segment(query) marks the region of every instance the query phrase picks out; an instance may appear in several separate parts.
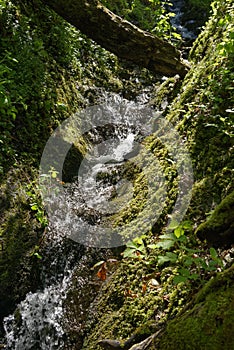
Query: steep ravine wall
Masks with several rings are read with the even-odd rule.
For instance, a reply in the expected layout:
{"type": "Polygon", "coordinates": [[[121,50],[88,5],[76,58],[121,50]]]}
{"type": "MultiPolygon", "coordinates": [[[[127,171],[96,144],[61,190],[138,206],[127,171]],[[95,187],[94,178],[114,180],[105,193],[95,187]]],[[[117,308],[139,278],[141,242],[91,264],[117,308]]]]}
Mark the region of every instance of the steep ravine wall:
{"type": "MultiPolygon", "coordinates": [[[[1,88],[0,93],[1,137],[0,174],[1,179],[0,188],[1,192],[0,199],[1,212],[0,225],[0,320],[14,310],[17,303],[22,300],[27,292],[38,287],[41,261],[37,254],[40,246],[46,233],[47,217],[41,201],[38,179],[39,164],[43,149],[52,131],[64,120],[87,105],[92,105],[102,94],[104,90],[134,94],[133,90],[140,88],[142,83],[128,80],[132,70],[120,68],[116,57],[95,44],[73,28],[37,0],[32,2],[14,1],[10,2],[2,1],[0,5],[0,27],[1,33],[0,72],[1,88]]],[[[145,70],[141,77],[146,80],[150,79],[150,74],[145,70]]],[[[69,175],[65,174],[64,181],[70,181],[73,175],[70,170],[69,175]]],[[[71,152],[70,165],[73,163],[75,152],[71,152]]],[[[82,147],[77,153],[81,157],[82,147]]]]}
{"type": "MultiPolygon", "coordinates": [[[[148,70],[135,70],[128,66],[124,67],[119,65],[117,57],[98,46],[47,8],[38,0],[32,2],[3,0],[0,5],[0,29],[1,33],[0,72],[1,87],[0,92],[1,135],[0,174],[0,204],[1,208],[0,227],[0,321],[15,309],[17,303],[21,301],[29,291],[34,291],[39,287],[42,262],[39,251],[43,243],[47,228],[47,216],[42,203],[38,181],[38,174],[40,159],[46,143],[53,130],[63,121],[74,113],[96,102],[106,90],[122,94],[131,98],[147,83],[158,81],[148,70]]],[[[84,148],[78,149],[73,148],[68,161],[69,173],[64,173],[64,181],[70,181],[74,174],[70,171],[74,161],[81,158],[84,148]]]]}
{"type": "MultiPolygon", "coordinates": [[[[199,304],[189,311],[188,316],[182,316],[178,324],[176,316],[190,300],[201,284],[192,289],[189,283],[173,285],[172,271],[174,267],[167,265],[162,268],[154,264],[147,264],[147,258],[139,259],[131,257],[122,260],[119,264],[117,269],[104,283],[99,295],[88,310],[86,322],[86,336],[82,350],[101,349],[97,342],[105,338],[118,340],[122,345],[134,332],[149,335],[150,329],[144,330],[144,325],[153,322],[157,331],[168,323],[168,330],[159,346],[160,349],[194,349],[204,349],[204,343],[207,349],[229,349],[232,342],[233,325],[232,278],[232,269],[225,275],[230,277],[230,283],[226,280],[222,285],[222,277],[213,277],[221,285],[211,293],[211,289],[204,287],[208,294],[203,300],[201,315],[199,313],[199,304]],[[160,280],[160,287],[143,288],[151,278],[160,280]],[[187,333],[194,322],[195,326],[194,331],[197,346],[187,333]],[[225,332],[231,326],[232,332],[225,332]],[[176,335],[174,342],[173,331],[176,335]],[[207,312],[207,319],[203,318],[207,312]],[[220,307],[215,307],[216,302],[220,307]],[[174,322],[168,321],[175,318],[174,322]],[[200,322],[201,317],[205,322],[200,322]],[[203,336],[199,337],[200,332],[203,336]]],[[[166,116],[176,127],[186,139],[192,157],[195,181],[193,191],[193,196],[186,216],[193,224],[192,236],[201,222],[206,221],[206,215],[212,211],[225,197],[233,191],[233,168],[234,163],[232,135],[233,121],[233,34],[233,6],[231,2],[216,1],[212,6],[213,14],[203,31],[196,41],[190,53],[190,60],[193,65],[191,70],[185,78],[177,96],[168,108],[166,116]]],[[[217,247],[225,245],[225,238],[221,236],[224,228],[220,223],[219,230],[202,238],[206,238],[217,247]]],[[[233,203],[230,207],[229,225],[233,227],[233,203]]],[[[76,306],[70,303],[67,308],[75,314],[76,306]]],[[[229,238],[233,243],[233,233],[231,229],[229,238]]],[[[151,138],[150,143],[153,148],[156,143],[151,138]]],[[[152,344],[147,349],[158,349],[152,344]]],[[[163,102],[163,86],[160,91],[163,102]]],[[[156,155],[159,150],[155,146],[154,150],[156,155]]],[[[168,90],[169,81],[164,90],[168,90]]]]}
{"type": "MultiPolygon", "coordinates": [[[[116,57],[103,50],[66,25],[57,16],[41,6],[40,2],[34,1],[33,6],[38,3],[37,11],[29,5],[20,7],[8,3],[9,7],[3,9],[0,19],[0,28],[3,28],[1,62],[6,65],[10,76],[6,86],[7,96],[11,95],[10,107],[4,113],[1,122],[4,129],[4,145],[1,187],[2,192],[1,197],[2,211],[1,215],[0,290],[4,302],[1,308],[1,317],[14,310],[16,303],[23,299],[26,293],[37,288],[39,283],[40,261],[37,254],[41,238],[45,232],[46,218],[41,202],[37,185],[37,173],[40,156],[46,141],[52,130],[78,108],[83,108],[86,104],[95,102],[99,86],[132,98],[146,82],[157,80],[145,71],[138,71],[134,77],[128,66],[125,70],[119,67],[116,57]],[[141,84],[138,74],[142,75],[141,84]]],[[[187,139],[193,162],[195,178],[193,197],[187,216],[193,224],[193,232],[219,202],[233,191],[233,153],[231,131],[233,123],[232,114],[233,48],[232,25],[233,17],[231,1],[218,1],[214,9],[215,14],[195,44],[190,55],[193,67],[183,83],[176,78],[166,82],[161,88],[155,87],[156,104],[160,104],[175,85],[178,96],[167,108],[167,116],[187,139]]],[[[82,320],[82,340],[77,325],[80,321],[78,293],[75,288],[70,292],[66,306],[73,349],[80,349],[84,333],[85,337],[82,349],[101,349],[97,342],[105,338],[117,339],[123,342],[136,331],[144,337],[164,326],[167,319],[174,318],[192,295],[188,285],[174,285],[172,271],[175,267],[166,266],[159,269],[153,258],[154,252],[150,253],[153,263],[149,265],[147,259],[124,259],[116,252],[119,261],[115,267],[110,267],[107,281],[101,283],[101,291],[90,307],[84,302],[88,309],[82,320]],[[152,285],[145,291],[145,286],[153,280],[160,280],[160,288],[152,285]]],[[[171,179],[168,201],[168,208],[173,205],[175,198],[173,179],[173,170],[164,158],[168,156],[152,137],[147,141],[149,146],[162,161],[168,171],[168,183],[171,179]]],[[[93,294],[95,288],[100,283],[92,269],[91,285],[83,287],[84,296],[93,294]]],[[[154,230],[153,235],[160,233],[168,211],[167,209],[154,230]]],[[[220,244],[219,233],[223,232],[221,224],[214,241],[220,244]]],[[[180,343],[187,339],[188,349],[191,341],[185,334],[180,343]]],[[[136,336],[133,341],[137,342],[141,337],[136,336]]],[[[217,326],[222,326],[218,316],[217,326]]],[[[202,344],[209,340],[207,335],[202,344]]],[[[166,340],[161,346],[166,348],[166,340]]],[[[232,295],[227,291],[228,298],[232,295]]],[[[127,215],[131,216],[131,209],[127,215]]]]}

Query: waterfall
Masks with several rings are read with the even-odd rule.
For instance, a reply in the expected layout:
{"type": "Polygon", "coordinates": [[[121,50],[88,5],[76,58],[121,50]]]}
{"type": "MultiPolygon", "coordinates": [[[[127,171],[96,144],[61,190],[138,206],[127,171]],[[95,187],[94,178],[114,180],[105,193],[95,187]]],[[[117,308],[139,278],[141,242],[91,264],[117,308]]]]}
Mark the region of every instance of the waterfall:
{"type": "MultiPolygon", "coordinates": [[[[171,1],[173,5],[170,7],[169,8],[171,12],[175,14],[175,16],[171,18],[171,23],[174,28],[176,28],[176,29],[183,39],[189,40],[193,40],[196,39],[197,35],[192,31],[189,30],[186,26],[186,25],[182,25],[182,20],[184,13],[183,14],[183,9],[185,6],[185,0],[174,0],[172,1],[171,1]]],[[[187,22],[187,25],[190,23],[195,23],[195,20],[190,20],[190,22],[187,22]]]]}
{"type": "MultiPolygon", "coordinates": [[[[58,221],[52,221],[47,230],[43,253],[41,279],[41,286],[35,293],[29,292],[21,303],[17,307],[15,313],[4,318],[4,326],[8,350],[33,350],[64,349],[66,341],[66,331],[63,318],[63,305],[72,282],[74,271],[82,270],[84,266],[91,265],[96,261],[90,252],[92,248],[86,248],[78,243],[71,241],[67,231],[66,223],[62,223],[57,215],[58,221]]],[[[130,191],[130,187],[124,188],[125,183],[121,178],[121,173],[118,169],[126,159],[130,158],[135,146],[135,141],[142,138],[141,131],[147,125],[133,125],[131,121],[135,116],[125,113],[125,117],[129,116],[129,120],[125,119],[125,126],[122,122],[108,127],[104,130],[90,130],[87,136],[93,143],[92,149],[81,165],[78,176],[70,183],[65,184],[64,188],[66,194],[65,199],[67,204],[76,214],[81,221],[86,220],[91,221],[94,230],[100,219],[98,215],[94,216],[94,211],[106,211],[105,204],[108,205],[114,189],[122,195],[130,191]],[[101,179],[103,174],[105,179],[100,181],[97,189],[97,176],[101,179]],[[110,177],[118,172],[117,178],[110,177]],[[110,175],[105,177],[106,173],[110,175]]],[[[129,108],[133,105],[119,96],[106,94],[106,108],[112,113],[113,99],[116,105],[124,105],[129,108]]],[[[80,288],[88,281],[88,277],[82,276],[78,279],[80,288]]],[[[58,208],[61,199],[58,194],[57,200],[58,208]]],[[[146,97],[143,93],[142,97],[145,102],[146,97]]],[[[97,250],[96,258],[100,255],[97,250]]],[[[124,197],[125,202],[129,199],[124,197]]],[[[105,254],[109,254],[107,249],[105,254]]]]}
{"type": "MultiPolygon", "coordinates": [[[[106,231],[102,236],[101,225],[110,215],[119,211],[134,197],[133,185],[123,175],[123,165],[128,161],[132,161],[141,151],[140,145],[144,137],[151,134],[153,124],[157,118],[157,112],[152,122],[152,114],[145,115],[144,107],[149,99],[149,90],[136,97],[139,115],[134,114],[134,103],[123,99],[120,95],[106,94],[100,98],[105,105],[105,112],[111,116],[107,124],[84,130],[86,138],[92,147],[81,163],[76,177],[71,182],[61,186],[55,196],[44,198],[48,205],[56,208],[51,216],[43,251],[44,255],[42,260],[41,285],[35,293],[29,292],[13,314],[4,318],[4,326],[6,337],[6,350],[43,350],[64,349],[67,341],[66,328],[64,324],[64,305],[75,271],[84,269],[88,265],[92,265],[105,254],[109,254],[108,248],[104,253],[97,249],[95,259],[90,247],[112,247],[120,245],[117,236],[110,242],[106,242],[106,231]],[[113,110],[113,104],[120,107],[113,110]],[[85,234],[79,236],[80,231],[85,234]],[[97,231],[99,236],[95,238],[97,231]],[[64,208],[66,213],[64,217],[64,208]]],[[[165,197],[164,180],[163,176],[158,169],[160,167],[157,162],[152,169],[148,181],[151,192],[152,199],[139,218],[143,233],[151,226],[151,217],[145,217],[145,213],[153,212],[153,219],[160,215],[165,197]]],[[[180,24],[182,14],[180,9],[183,1],[175,1],[172,10],[176,15],[172,20],[172,24],[179,30],[184,38],[194,39],[195,36],[180,24]]],[[[83,285],[90,282],[88,276],[80,274],[78,288],[82,289],[83,285]]],[[[146,167],[154,162],[146,152],[144,159],[146,167]]],[[[98,119],[100,110],[95,110],[98,119]]],[[[88,120],[89,114],[83,120],[88,120]]]]}

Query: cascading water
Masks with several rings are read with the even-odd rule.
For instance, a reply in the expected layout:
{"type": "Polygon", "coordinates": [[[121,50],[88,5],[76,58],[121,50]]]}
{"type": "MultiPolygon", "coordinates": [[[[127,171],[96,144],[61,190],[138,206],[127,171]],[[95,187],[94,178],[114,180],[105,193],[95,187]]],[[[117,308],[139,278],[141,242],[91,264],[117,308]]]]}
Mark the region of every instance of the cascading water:
{"type": "MultiPolygon", "coordinates": [[[[94,258],[89,249],[77,243],[69,241],[70,234],[69,215],[64,220],[59,219],[60,204],[64,210],[62,201],[66,199],[66,207],[72,210],[77,218],[77,230],[81,229],[84,222],[88,222],[89,226],[94,232],[102,220],[102,210],[107,215],[118,210],[110,204],[112,199],[117,196],[123,199],[123,205],[129,201],[133,195],[132,187],[123,177],[122,166],[125,161],[136,155],[139,151],[137,145],[142,139],[142,130],[147,126],[142,123],[132,125],[131,121],[126,119],[117,126],[109,125],[104,131],[97,128],[87,133],[88,142],[93,145],[93,150],[82,164],[78,177],[71,183],[65,184],[64,189],[65,197],[60,198],[59,193],[56,200],[57,210],[57,221],[53,219],[48,228],[42,263],[41,286],[35,293],[30,292],[18,306],[14,314],[5,318],[4,325],[6,336],[6,350],[45,350],[64,349],[67,337],[63,319],[64,315],[63,305],[67,295],[75,271],[84,269],[87,265],[91,265],[97,261],[97,256],[94,258]],[[107,140],[111,135],[111,141],[107,140]]],[[[196,35],[181,26],[181,9],[183,1],[173,1],[174,6],[170,9],[176,14],[171,23],[179,30],[184,38],[194,39],[196,35]]],[[[150,90],[138,96],[137,101],[144,105],[149,99],[150,90]]],[[[89,282],[89,278],[83,275],[79,277],[79,289],[89,282]]],[[[116,103],[123,103],[123,98],[115,95],[116,103]]],[[[111,95],[106,95],[102,100],[106,99],[107,105],[111,95]]],[[[112,114],[111,103],[108,108],[112,114]]],[[[101,257],[103,253],[95,252],[101,257]]],[[[106,249],[105,255],[110,254],[106,249]]],[[[89,238],[88,243],[92,243],[89,238]]]]}
{"type": "MultiPolygon", "coordinates": [[[[64,349],[69,342],[64,319],[64,304],[75,273],[81,271],[75,288],[82,291],[84,286],[92,282],[90,271],[83,273],[88,266],[92,267],[97,261],[107,260],[111,253],[108,249],[102,250],[98,248],[111,248],[120,246],[149,230],[162,212],[167,194],[164,175],[160,163],[151,151],[141,145],[146,137],[155,131],[155,135],[168,150],[174,162],[178,164],[178,194],[174,208],[170,216],[171,220],[181,221],[189,205],[192,180],[192,167],[183,141],[170,123],[161,117],[161,112],[146,108],[144,104],[148,98],[146,94],[141,95],[142,104],[127,101],[120,96],[107,94],[106,103],[91,109],[91,113],[81,114],[83,123],[89,122],[89,116],[94,126],[83,133],[89,149],[78,168],[78,173],[71,183],[64,184],[59,177],[49,177],[44,172],[49,160],[58,168],[52,172],[62,174],[64,159],[70,145],[68,135],[76,134],[76,125],[73,118],[66,123],[51,136],[53,143],[48,142],[42,157],[41,167],[42,191],[49,218],[50,224],[45,238],[42,264],[41,287],[36,293],[29,293],[19,305],[14,314],[5,318],[4,323],[8,350],[31,350],[64,349]],[[112,221],[111,217],[122,210],[125,216],[127,207],[131,208],[129,221],[120,225],[111,226],[112,221]],[[141,185],[136,192],[133,185],[134,174],[141,174],[141,185]],[[62,134],[65,129],[66,142],[60,140],[63,148],[55,137],[62,134]],[[131,179],[127,177],[126,168],[131,174],[131,179]],[[66,152],[60,156],[65,144],[66,152]],[[51,158],[51,148],[56,152],[51,158]],[[100,122],[100,117],[106,117],[105,121],[100,122]],[[133,199],[134,206],[129,205],[133,199]],[[137,203],[140,209],[137,211],[137,203]]],[[[88,305],[90,305],[96,293],[91,291],[88,305]]],[[[82,304],[81,297],[77,302],[82,304]]]]}
{"type": "MultiPolygon", "coordinates": [[[[53,221],[48,227],[42,263],[42,287],[34,293],[30,292],[18,306],[15,313],[5,318],[4,323],[7,344],[6,349],[11,350],[33,350],[64,349],[66,338],[66,333],[63,320],[63,304],[70,286],[74,271],[78,269],[81,271],[86,264],[93,265],[95,261],[89,251],[92,248],[85,248],[77,243],[68,240],[69,235],[59,219],[58,214],[58,221],[53,221]]],[[[95,129],[88,133],[87,137],[94,143],[93,150],[88,159],[89,168],[84,163],[80,178],[81,187],[77,178],[71,183],[64,186],[66,194],[66,200],[69,206],[81,219],[91,221],[94,228],[99,224],[100,217],[93,215],[94,209],[101,212],[113,194],[114,186],[116,192],[129,193],[129,187],[124,190],[124,181],[121,182],[121,173],[118,169],[134,150],[134,142],[141,137],[140,131],[145,125],[140,125],[134,129],[127,119],[125,126],[121,124],[113,129],[110,125],[105,132],[95,129]],[[96,188],[96,178],[108,173],[118,175],[115,180],[109,176],[100,182],[100,187],[96,188]],[[107,135],[112,137],[111,141],[106,140],[107,135]],[[101,140],[101,148],[97,148],[101,140]]],[[[83,275],[79,280],[80,288],[88,281],[83,275]]],[[[121,96],[113,96],[119,103],[123,102],[121,96]]],[[[148,99],[144,93],[141,100],[145,102],[148,99]]],[[[108,94],[106,103],[110,99],[108,94]]],[[[58,209],[60,199],[58,195],[58,209]]],[[[111,102],[109,108],[111,112],[111,102]]]]}
{"type": "MultiPolygon", "coordinates": [[[[184,13],[183,14],[183,9],[185,6],[185,0],[173,0],[172,2],[173,6],[171,7],[169,7],[171,12],[172,12],[176,15],[175,16],[171,18],[171,23],[177,30],[181,35],[183,39],[189,40],[193,40],[196,38],[196,34],[192,31],[189,30],[186,26],[187,25],[182,25],[182,20],[184,13]]],[[[190,24],[191,22],[191,21],[195,22],[195,20],[190,20],[190,24]]]]}
{"type": "Polygon", "coordinates": [[[18,306],[14,314],[5,318],[4,322],[4,326],[6,334],[7,344],[7,349],[23,350],[32,349],[38,350],[57,349],[63,349],[65,333],[62,322],[63,312],[63,302],[66,297],[66,294],[69,287],[75,263],[79,264],[81,269],[84,255],[84,250],[80,247],[72,245],[68,247],[68,243],[51,227],[47,230],[46,245],[44,252],[45,256],[43,259],[42,278],[42,287],[35,293],[29,292],[24,300],[18,306]]]}
{"type": "Polygon", "coordinates": [[[66,290],[69,285],[69,277],[64,277],[62,282],[46,287],[41,291],[34,293],[30,293],[26,296],[25,300],[20,303],[17,310],[20,320],[17,319],[16,313],[6,318],[4,326],[6,332],[7,342],[7,348],[20,350],[23,349],[63,349],[64,342],[63,341],[64,331],[61,322],[63,312],[62,305],[64,297],[66,294],[66,290]]]}

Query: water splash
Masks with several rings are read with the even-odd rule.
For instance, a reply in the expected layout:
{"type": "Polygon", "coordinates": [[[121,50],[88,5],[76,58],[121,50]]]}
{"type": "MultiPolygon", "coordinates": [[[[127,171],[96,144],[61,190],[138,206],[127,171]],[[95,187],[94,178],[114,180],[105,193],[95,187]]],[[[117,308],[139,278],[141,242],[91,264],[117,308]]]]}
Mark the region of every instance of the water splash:
{"type": "MultiPolygon", "coordinates": [[[[88,247],[117,247],[124,240],[115,237],[108,239],[107,231],[101,232],[100,227],[103,211],[107,217],[123,208],[133,198],[133,186],[123,175],[123,164],[133,159],[140,169],[147,170],[146,175],[148,182],[148,197],[142,210],[132,222],[128,224],[129,234],[125,240],[132,238],[132,232],[136,236],[147,231],[160,214],[164,205],[165,192],[164,185],[164,176],[161,172],[160,165],[155,156],[146,148],[138,159],[138,154],[143,150],[138,146],[144,138],[152,132],[152,126],[156,125],[156,135],[169,150],[178,164],[178,174],[192,175],[189,159],[185,163],[186,155],[186,147],[181,141],[177,132],[164,119],[160,121],[161,112],[152,114],[144,108],[133,109],[134,102],[124,100],[120,95],[106,95],[105,112],[113,118],[113,123],[104,124],[103,128],[88,128],[86,135],[93,144],[92,150],[82,162],[77,176],[72,183],[68,183],[62,187],[62,193],[56,191],[49,199],[49,205],[55,208],[55,220],[51,220],[46,239],[41,280],[43,286],[36,293],[29,293],[19,305],[15,313],[5,318],[4,323],[8,350],[31,350],[64,349],[67,334],[63,321],[63,305],[73,278],[74,271],[78,269],[82,270],[82,264],[86,265],[92,261],[92,257],[87,258],[88,250],[75,242],[79,242],[88,247]],[[75,241],[73,249],[67,242],[75,241]],[[117,123],[117,116],[121,116],[121,123],[117,123]],[[112,198],[119,199],[116,206],[112,198]]],[[[187,182],[181,177],[181,186],[175,212],[179,220],[183,217],[190,199],[189,193],[192,177],[187,182]],[[181,200],[187,196],[186,201],[181,200]]],[[[87,282],[85,278],[81,275],[77,289],[87,282]]],[[[97,119],[103,116],[97,107],[97,119]]],[[[142,94],[144,105],[147,97],[142,94]]],[[[114,228],[110,227],[110,238],[114,228]]],[[[87,124],[90,116],[87,114],[87,124]]],[[[57,184],[57,178],[48,180],[54,180],[57,184]]]]}

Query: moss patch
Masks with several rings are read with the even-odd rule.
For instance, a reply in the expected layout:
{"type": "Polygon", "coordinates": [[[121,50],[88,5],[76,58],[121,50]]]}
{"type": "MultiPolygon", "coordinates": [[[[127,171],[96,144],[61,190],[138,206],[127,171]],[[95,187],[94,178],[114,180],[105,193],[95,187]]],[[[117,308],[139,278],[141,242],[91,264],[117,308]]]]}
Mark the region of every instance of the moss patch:
{"type": "MultiPolygon", "coordinates": [[[[233,153],[232,136],[233,120],[230,111],[233,101],[233,62],[231,50],[225,44],[225,38],[229,37],[233,29],[233,9],[229,0],[227,6],[221,0],[213,4],[214,14],[201,35],[197,40],[190,56],[193,66],[183,81],[177,96],[167,108],[167,118],[173,123],[184,139],[189,149],[192,160],[195,180],[192,200],[186,216],[197,226],[233,189],[233,153]]],[[[189,290],[189,285],[174,286],[172,272],[173,267],[169,266],[161,271],[154,265],[148,265],[133,259],[122,262],[116,273],[112,277],[104,286],[95,302],[92,306],[95,310],[87,323],[87,335],[84,341],[83,349],[98,349],[97,342],[102,339],[107,338],[123,341],[129,338],[136,328],[149,320],[157,319],[160,326],[171,318],[175,317],[188,300],[189,290]],[[156,278],[160,275],[160,290],[150,288],[146,294],[142,295],[143,276],[151,274],[156,278]]],[[[222,327],[224,327],[227,337],[233,337],[228,331],[228,317],[223,320],[223,326],[218,327],[209,334],[209,321],[213,325],[219,324],[219,320],[215,320],[215,308],[222,324],[222,313],[229,312],[228,305],[232,303],[233,285],[227,284],[206,296],[207,307],[202,304],[193,307],[199,315],[199,308],[203,317],[195,322],[194,338],[197,343],[186,333],[184,337],[188,339],[184,347],[185,340],[179,335],[180,329],[176,328],[177,317],[171,330],[177,332],[178,342],[174,343],[172,331],[168,348],[173,344],[174,348],[189,349],[198,349],[197,345],[201,343],[200,349],[206,349],[205,345],[208,335],[212,337],[209,349],[218,349],[223,347],[222,327]],[[202,343],[198,341],[201,330],[206,334],[202,343]]],[[[165,161],[168,155],[164,148],[159,145],[156,138],[152,137],[147,141],[150,148],[166,167],[165,161]]],[[[168,196],[168,203],[173,205],[176,187],[176,182],[173,183],[173,168],[171,165],[172,176],[169,181],[170,185],[168,196]]],[[[160,101],[164,98],[164,90],[170,89],[170,82],[161,87],[160,101]]],[[[186,326],[186,332],[191,332],[193,316],[191,316],[186,326]]],[[[233,307],[230,307],[230,317],[233,322],[233,307]]],[[[164,217],[168,215],[168,205],[164,217]]],[[[227,343],[233,345],[231,338],[227,343]]]]}
{"type": "Polygon", "coordinates": [[[206,239],[214,244],[229,244],[233,242],[234,238],[233,239],[234,233],[234,192],[233,192],[226,197],[225,197],[221,203],[216,207],[214,211],[210,216],[207,221],[201,224],[196,231],[197,236],[202,239],[206,239]]]}
{"type": "Polygon", "coordinates": [[[234,341],[233,337],[234,327],[234,268],[232,267],[227,271],[208,283],[200,292],[195,300],[195,304],[193,308],[174,320],[169,322],[165,332],[156,348],[164,350],[183,349],[197,349],[218,350],[223,349],[228,350],[234,348],[234,341]]]}

